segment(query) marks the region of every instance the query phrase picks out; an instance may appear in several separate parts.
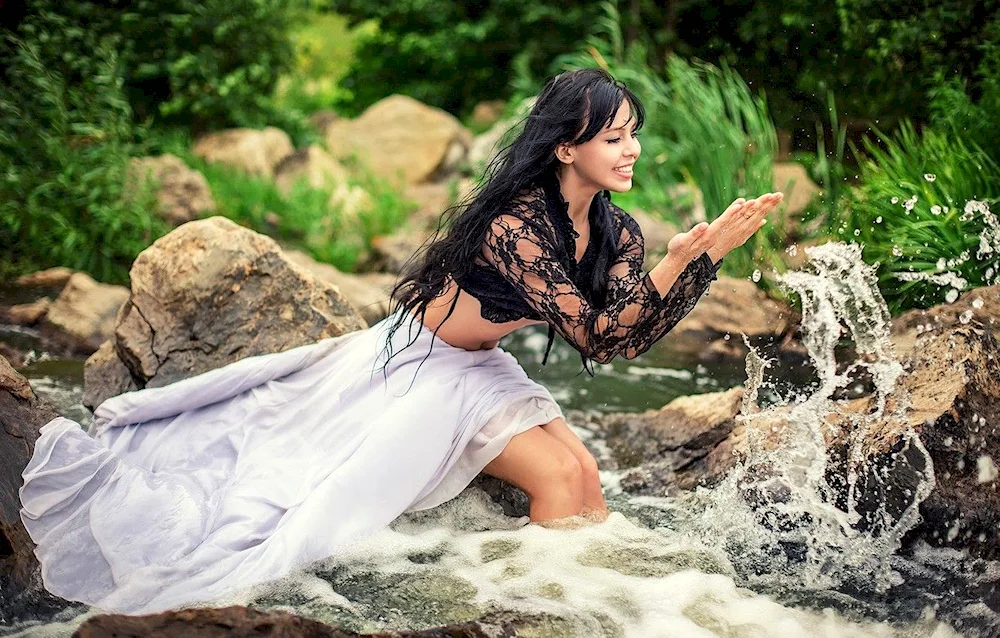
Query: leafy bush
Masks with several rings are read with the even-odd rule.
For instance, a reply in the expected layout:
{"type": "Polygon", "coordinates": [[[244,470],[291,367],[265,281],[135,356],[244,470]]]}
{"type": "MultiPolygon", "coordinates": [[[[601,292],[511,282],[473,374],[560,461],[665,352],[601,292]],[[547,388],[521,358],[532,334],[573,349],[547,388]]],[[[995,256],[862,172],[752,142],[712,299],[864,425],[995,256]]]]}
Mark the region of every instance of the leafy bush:
{"type": "Polygon", "coordinates": [[[131,111],[122,91],[122,80],[114,51],[106,46],[95,51],[95,59],[105,59],[81,82],[71,84],[45,62],[35,43],[16,43],[7,72],[7,83],[0,85],[0,244],[3,248],[6,275],[59,265],[89,272],[97,279],[109,282],[125,282],[134,257],[167,229],[156,213],[152,193],[146,191],[123,198],[124,175],[129,157],[138,151],[134,144],[131,111]]]}
{"type": "Polygon", "coordinates": [[[348,17],[352,26],[373,19],[379,27],[361,35],[351,71],[341,84],[356,96],[350,107],[353,112],[359,112],[386,95],[398,92],[457,114],[467,113],[478,101],[507,97],[512,65],[517,57],[536,74],[544,73],[556,55],[573,49],[579,37],[580,25],[587,25],[597,14],[595,3],[578,0],[556,3],[521,0],[492,0],[488,2],[464,3],[445,0],[391,0],[383,2],[364,0],[330,0],[330,9],[348,17]]]}
{"type": "Polygon", "coordinates": [[[865,261],[880,264],[879,281],[882,292],[893,312],[919,307],[926,307],[952,299],[948,292],[997,282],[999,276],[996,250],[1000,250],[1000,227],[990,208],[995,209],[1000,193],[1000,166],[973,142],[948,134],[926,129],[918,134],[912,124],[905,123],[894,137],[881,134],[881,143],[867,140],[864,147],[870,157],[861,163],[861,183],[855,193],[840,232],[845,239],[863,243],[865,261]]]}
{"type": "MultiPolygon", "coordinates": [[[[124,91],[138,121],[177,124],[197,130],[230,126],[260,126],[282,116],[274,110],[270,99],[278,76],[291,67],[294,57],[288,34],[294,0],[113,0],[109,2],[40,0],[29,3],[25,16],[7,34],[36,45],[37,55],[45,66],[60,73],[70,88],[86,83],[103,64],[102,51],[115,50],[124,74],[124,91]]],[[[0,42],[0,60],[8,67],[13,45],[0,42]]]]}
{"type": "MultiPolygon", "coordinates": [[[[696,220],[676,218],[677,202],[669,187],[682,183],[696,187],[701,191],[706,211],[714,218],[739,196],[752,197],[773,189],[773,161],[777,140],[764,98],[753,94],[737,73],[727,67],[718,68],[704,63],[688,63],[675,56],[669,59],[662,73],[646,64],[645,48],[640,42],[626,48],[621,32],[620,17],[613,4],[604,3],[605,16],[577,54],[560,57],[558,64],[564,69],[599,65],[625,83],[639,96],[648,112],[642,138],[644,159],[636,164],[635,194],[628,198],[631,203],[686,227],[696,220]]],[[[771,223],[742,248],[728,256],[723,267],[728,274],[747,276],[753,271],[755,259],[766,257],[781,246],[780,223],[771,223]]]]}

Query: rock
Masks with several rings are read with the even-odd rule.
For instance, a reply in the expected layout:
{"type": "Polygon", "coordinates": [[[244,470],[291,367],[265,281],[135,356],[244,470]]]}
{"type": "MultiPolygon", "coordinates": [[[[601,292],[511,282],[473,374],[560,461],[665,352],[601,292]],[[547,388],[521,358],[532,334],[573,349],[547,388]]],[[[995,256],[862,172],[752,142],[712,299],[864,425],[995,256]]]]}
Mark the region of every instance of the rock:
{"type": "Polygon", "coordinates": [[[215,210],[215,203],[207,181],[199,171],[189,168],[177,157],[171,154],[165,154],[157,157],[133,158],[130,162],[126,175],[126,193],[131,193],[142,188],[147,181],[152,181],[157,197],[159,214],[173,227],[198,218],[215,210]]]}
{"type": "Polygon", "coordinates": [[[262,130],[248,129],[232,129],[203,136],[196,141],[193,152],[208,161],[221,163],[241,170],[252,176],[263,177],[272,177],[276,166],[295,150],[287,134],[276,128],[268,127],[262,130]]]}
{"type": "Polygon", "coordinates": [[[780,191],[784,193],[784,217],[794,226],[798,218],[808,205],[822,190],[813,181],[804,167],[800,164],[793,162],[779,162],[774,164],[773,182],[775,191],[780,191]]]}
{"type": "Polygon", "coordinates": [[[646,269],[652,268],[666,255],[668,242],[677,234],[678,230],[674,225],[659,219],[641,210],[635,209],[628,214],[637,222],[643,235],[646,257],[646,269]]]}
{"type": "Polygon", "coordinates": [[[15,325],[26,326],[32,326],[40,322],[47,314],[52,302],[48,297],[42,297],[34,302],[26,304],[15,305],[7,309],[4,314],[6,321],[15,325]]]}
{"type": "Polygon", "coordinates": [[[24,287],[36,287],[57,288],[61,289],[68,281],[73,274],[71,269],[63,267],[55,267],[22,276],[15,280],[16,285],[24,287]]]}
{"type": "Polygon", "coordinates": [[[305,253],[286,249],[285,254],[291,262],[308,271],[318,279],[332,284],[338,288],[352,306],[357,309],[370,326],[385,318],[389,311],[390,294],[396,280],[395,275],[376,273],[357,275],[342,272],[332,265],[318,262],[305,253]]]}
{"type": "MultiPolygon", "coordinates": [[[[909,533],[909,539],[923,538],[933,545],[967,548],[972,554],[992,560],[1000,558],[1000,482],[995,468],[1000,461],[1000,434],[997,429],[1000,419],[1000,347],[990,331],[964,326],[929,331],[919,337],[906,364],[909,373],[900,382],[909,399],[905,422],[899,419],[888,420],[872,430],[866,440],[866,451],[879,467],[891,467],[892,456],[906,451],[904,433],[907,427],[913,428],[928,451],[934,469],[935,487],[920,507],[922,521],[909,533]]],[[[912,479],[905,468],[871,483],[892,495],[902,493],[912,479]]],[[[864,492],[876,498],[889,498],[869,489],[864,492]]]]}
{"type": "Polygon", "coordinates": [[[0,357],[4,358],[14,369],[19,368],[24,366],[25,362],[25,354],[7,344],[0,342],[0,357]]]}
{"type": "Polygon", "coordinates": [[[496,123],[502,115],[505,107],[505,102],[501,100],[488,100],[490,101],[479,102],[474,106],[470,121],[472,125],[479,127],[487,127],[496,123]]]}
{"type": "Polygon", "coordinates": [[[790,338],[798,324],[798,316],[790,307],[769,297],[750,280],[720,276],[711,286],[708,292],[687,316],[683,319],[658,343],[657,348],[665,348],[672,352],[706,361],[712,361],[730,357],[744,357],[748,352],[741,339],[744,334],[754,343],[776,343],[790,338]]]}
{"type": "Polygon", "coordinates": [[[411,224],[418,229],[431,230],[436,229],[444,212],[455,203],[463,201],[475,189],[475,183],[467,178],[445,182],[429,183],[408,185],[403,193],[406,198],[416,203],[418,207],[410,218],[411,224]]]}
{"type": "MultiPolygon", "coordinates": [[[[272,239],[241,227],[219,216],[185,224],[161,238],[139,255],[131,268],[131,294],[116,319],[112,348],[138,388],[163,386],[256,354],[272,353],[364,328],[367,324],[337,289],[293,264],[272,239]]],[[[88,362],[87,378],[115,381],[113,385],[84,386],[91,407],[120,391],[122,372],[104,350],[101,358],[88,362]]]]}
{"type": "Polygon", "coordinates": [[[390,630],[372,634],[347,631],[282,611],[265,611],[233,606],[234,607],[188,609],[144,616],[102,615],[93,616],[81,624],[74,636],[78,638],[165,638],[177,636],[192,638],[246,638],[271,635],[276,638],[511,638],[515,635],[513,627],[507,622],[490,623],[488,619],[443,627],[420,630],[390,630]]]}
{"type": "Polygon", "coordinates": [[[86,360],[84,367],[84,385],[82,403],[93,410],[105,399],[114,396],[139,389],[129,370],[118,355],[113,341],[109,340],[103,343],[97,351],[86,360]]]}
{"type": "Polygon", "coordinates": [[[911,353],[919,335],[928,330],[938,330],[944,327],[960,325],[964,316],[969,325],[981,327],[990,331],[1000,341],[1000,284],[975,289],[965,292],[955,303],[938,305],[929,309],[916,309],[908,311],[892,320],[891,338],[898,354],[903,357],[911,353]]]}
{"type": "Polygon", "coordinates": [[[309,186],[316,189],[332,189],[345,183],[348,178],[346,169],[321,147],[314,144],[305,149],[298,150],[288,155],[280,161],[274,169],[275,183],[278,189],[286,196],[290,193],[295,183],[301,180],[309,186]]]}
{"type": "Polygon", "coordinates": [[[402,271],[407,262],[423,245],[430,236],[430,231],[416,232],[411,231],[392,235],[376,237],[371,244],[371,253],[368,259],[357,268],[361,272],[380,272],[398,274],[402,271]]]}
{"type": "Polygon", "coordinates": [[[481,175],[485,169],[503,147],[512,142],[514,133],[513,128],[517,122],[505,120],[496,124],[487,131],[475,137],[470,145],[466,161],[469,168],[474,175],[481,175]]]}
{"type": "Polygon", "coordinates": [[[12,574],[15,581],[22,587],[30,586],[38,564],[34,556],[34,546],[22,524],[19,517],[20,503],[18,493],[22,483],[21,473],[31,457],[39,429],[58,415],[54,408],[35,396],[27,380],[15,372],[5,358],[0,357],[0,458],[3,462],[0,466],[0,571],[12,574]]]}
{"type": "Polygon", "coordinates": [[[403,183],[417,183],[427,181],[436,174],[449,172],[462,160],[472,142],[472,136],[457,119],[442,110],[428,106],[406,96],[394,95],[378,101],[355,120],[339,120],[331,124],[327,130],[327,146],[335,157],[341,158],[356,153],[379,175],[392,180],[402,176],[403,183]]]}
{"type": "Polygon", "coordinates": [[[319,134],[321,138],[326,139],[327,131],[330,126],[341,118],[335,111],[323,109],[314,113],[307,118],[308,122],[314,127],[319,134]]]}
{"type": "Polygon", "coordinates": [[[714,482],[731,469],[733,460],[732,455],[712,454],[713,450],[727,440],[735,425],[744,391],[738,387],[727,391],[679,398],[658,410],[651,410],[638,414],[609,414],[600,418],[600,426],[606,434],[606,441],[620,468],[633,468],[622,477],[622,488],[631,493],[664,495],[668,489],[685,489],[714,482]]]}
{"type": "Polygon", "coordinates": [[[85,273],[77,272],[71,276],[57,299],[51,305],[42,324],[42,331],[49,337],[76,352],[88,354],[97,350],[103,342],[113,336],[116,313],[129,296],[128,289],[121,286],[98,283],[85,273]]]}

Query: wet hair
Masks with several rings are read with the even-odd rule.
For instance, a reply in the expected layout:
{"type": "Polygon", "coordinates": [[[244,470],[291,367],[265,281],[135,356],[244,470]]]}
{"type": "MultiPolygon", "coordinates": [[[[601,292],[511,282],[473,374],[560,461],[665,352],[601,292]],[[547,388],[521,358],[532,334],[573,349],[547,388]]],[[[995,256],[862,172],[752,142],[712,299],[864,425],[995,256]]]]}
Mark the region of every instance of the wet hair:
{"type": "MultiPolygon", "coordinates": [[[[469,272],[481,251],[488,230],[492,223],[519,194],[538,183],[541,178],[556,171],[560,163],[554,154],[560,144],[580,145],[591,140],[612,122],[624,100],[629,102],[636,131],[644,124],[645,112],[640,100],[622,83],[603,70],[590,68],[565,72],[549,79],[522,124],[523,128],[509,144],[502,148],[488,165],[478,187],[466,199],[443,214],[437,230],[407,263],[392,293],[393,314],[386,345],[389,349],[392,336],[404,321],[418,316],[422,321],[431,301],[442,294],[452,276],[460,279],[469,272]]],[[[602,239],[592,285],[596,301],[603,304],[606,294],[609,264],[616,247],[616,238],[612,236],[609,219],[604,216],[593,230],[602,239]]],[[[457,294],[442,324],[451,317],[458,299],[457,294]]],[[[406,346],[412,344],[416,337],[412,336],[406,346]]]]}

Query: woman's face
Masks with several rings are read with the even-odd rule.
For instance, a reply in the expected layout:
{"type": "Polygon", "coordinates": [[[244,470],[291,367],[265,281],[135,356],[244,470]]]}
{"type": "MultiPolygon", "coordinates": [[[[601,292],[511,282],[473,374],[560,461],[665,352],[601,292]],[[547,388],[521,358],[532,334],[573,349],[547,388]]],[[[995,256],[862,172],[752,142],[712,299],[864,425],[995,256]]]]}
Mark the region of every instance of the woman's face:
{"type": "Polygon", "coordinates": [[[568,149],[572,158],[566,169],[577,173],[582,182],[597,189],[624,192],[631,190],[633,166],[641,153],[641,147],[635,129],[636,121],[631,116],[630,103],[624,99],[612,122],[592,139],[582,144],[573,146],[568,149]]]}

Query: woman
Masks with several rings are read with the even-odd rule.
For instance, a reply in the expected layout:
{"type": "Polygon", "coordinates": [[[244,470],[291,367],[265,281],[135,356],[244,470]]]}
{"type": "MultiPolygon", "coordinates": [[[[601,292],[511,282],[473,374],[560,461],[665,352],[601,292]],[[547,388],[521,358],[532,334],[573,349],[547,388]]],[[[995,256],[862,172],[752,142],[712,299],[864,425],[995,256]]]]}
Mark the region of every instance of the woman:
{"type": "Polygon", "coordinates": [[[550,523],[581,514],[599,520],[608,515],[593,459],[568,427],[549,392],[528,378],[513,357],[496,347],[499,338],[521,327],[545,321],[590,360],[641,354],[688,312],[709,284],[722,257],[756,231],[781,194],[734,202],[712,225],[704,223],[670,241],[668,257],[642,276],[643,244],[637,225],[601,192],[628,190],[640,149],[636,136],[644,115],[636,97],[605,73],[587,70],[562,75],[547,83],[517,140],[494,162],[489,181],[398,287],[399,308],[373,328],[275,354],[252,357],[164,387],[143,389],[108,399],[96,409],[91,438],[69,419],[57,418],[42,428],[21,489],[22,519],[36,546],[45,586],[58,596],[125,613],[149,612],[215,598],[235,589],[281,576],[299,566],[331,555],[347,543],[388,524],[404,511],[433,507],[455,496],[482,470],[522,487],[530,496],[532,521],[550,523]]]}

